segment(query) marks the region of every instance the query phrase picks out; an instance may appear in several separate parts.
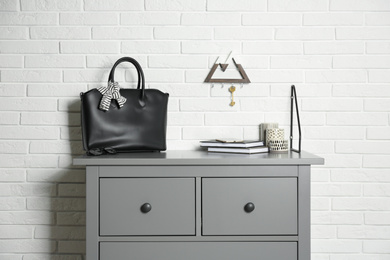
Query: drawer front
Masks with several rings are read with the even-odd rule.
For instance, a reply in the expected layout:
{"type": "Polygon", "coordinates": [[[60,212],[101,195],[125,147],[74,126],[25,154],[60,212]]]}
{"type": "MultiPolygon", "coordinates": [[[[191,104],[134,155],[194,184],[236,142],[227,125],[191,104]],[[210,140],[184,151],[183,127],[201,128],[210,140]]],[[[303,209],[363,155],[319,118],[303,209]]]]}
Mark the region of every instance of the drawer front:
{"type": "Polygon", "coordinates": [[[203,220],[202,231],[203,235],[297,235],[297,178],[202,178],[202,200],[203,206],[202,210],[203,220]]]}
{"type": "Polygon", "coordinates": [[[137,260],[141,259],[154,260],[243,260],[297,260],[297,242],[102,242],[100,245],[100,260],[137,260]]]}
{"type": "Polygon", "coordinates": [[[195,235],[195,182],[194,178],[100,178],[100,235],[120,236],[127,235],[195,235]]]}
{"type": "MultiPolygon", "coordinates": [[[[240,176],[253,177],[298,177],[298,167],[289,165],[290,166],[271,165],[262,166],[250,165],[241,166],[233,165],[203,166],[195,165],[190,166],[177,165],[173,166],[99,166],[99,173],[100,177],[163,177],[167,176],[174,177],[181,177],[186,176],[209,177],[237,177],[237,172],[240,176]]],[[[206,154],[204,155],[211,156],[213,154],[206,154]]],[[[278,154],[274,154],[274,156],[278,156],[278,154]]],[[[228,164],[228,161],[224,162],[228,164]]],[[[234,154],[229,156],[234,156],[234,154]]]]}

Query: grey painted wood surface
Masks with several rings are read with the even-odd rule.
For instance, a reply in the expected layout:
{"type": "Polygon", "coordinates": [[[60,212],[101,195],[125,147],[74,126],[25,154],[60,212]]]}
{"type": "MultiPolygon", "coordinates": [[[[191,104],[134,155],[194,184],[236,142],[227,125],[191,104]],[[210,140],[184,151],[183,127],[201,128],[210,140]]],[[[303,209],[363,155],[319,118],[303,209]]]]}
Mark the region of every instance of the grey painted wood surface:
{"type": "Polygon", "coordinates": [[[117,166],[103,166],[99,167],[99,177],[127,177],[130,175],[133,177],[190,177],[196,176],[201,177],[224,177],[241,175],[242,176],[251,176],[256,177],[263,176],[265,177],[270,176],[287,177],[293,176],[298,177],[298,167],[296,166],[236,166],[237,165],[229,166],[198,166],[193,166],[117,166]]]}
{"type": "MultiPolygon", "coordinates": [[[[193,152],[177,151],[172,153],[148,155],[143,154],[123,155],[112,157],[92,157],[75,159],[75,163],[85,162],[87,167],[87,260],[125,259],[172,260],[245,259],[268,260],[310,260],[310,164],[323,164],[323,159],[307,153],[296,155],[286,154],[282,155],[240,156],[211,155],[203,152],[193,152]],[[273,231],[256,230],[255,234],[247,227],[245,232],[237,231],[243,228],[241,223],[232,223],[235,229],[227,228],[229,235],[222,235],[226,228],[215,231],[219,235],[202,235],[202,228],[207,222],[202,215],[208,201],[203,200],[205,187],[201,184],[213,179],[220,180],[229,179],[238,180],[241,184],[232,184],[212,187],[215,193],[207,196],[211,201],[224,193],[217,190],[227,190],[237,197],[248,199],[247,195],[254,196],[249,190],[265,190],[269,196],[260,193],[261,197],[273,201],[276,205],[289,204],[295,209],[285,207],[285,214],[296,221],[282,231],[271,234],[265,234],[273,231]],[[139,227],[135,217],[127,217],[139,209],[145,199],[141,200],[143,192],[154,194],[160,202],[167,201],[166,192],[174,191],[167,200],[172,201],[184,195],[183,200],[192,202],[185,204],[190,206],[184,210],[192,215],[192,219],[174,221],[167,224],[156,218],[154,224],[149,225],[147,220],[141,218],[139,227]],[[249,189],[250,184],[239,180],[287,179],[296,181],[294,185],[288,184],[287,189],[281,184],[258,185],[249,189]],[[157,190],[162,187],[161,180],[166,180],[168,184],[173,180],[187,180],[188,184],[167,185],[161,192],[157,190]],[[287,196],[288,193],[295,202],[283,202],[276,203],[278,196],[287,196]],[[128,184],[137,179],[144,181],[133,186],[128,184]],[[136,210],[128,210],[127,205],[137,204],[136,210]],[[122,210],[123,206],[128,211],[120,214],[112,214],[122,210]],[[103,183],[108,180],[113,182],[107,186],[103,183]],[[293,230],[290,235],[286,233],[287,228],[293,230]],[[112,215],[120,215],[119,219],[113,218],[112,215]],[[296,190],[287,190],[295,185],[296,190]],[[152,191],[147,191],[148,187],[154,187],[152,191]]],[[[176,208],[170,203],[168,211],[175,212],[176,208]]],[[[220,213],[219,221],[228,213],[220,213]]],[[[224,200],[233,202],[234,198],[224,200]]],[[[159,211],[157,215],[166,214],[159,211]]],[[[216,221],[219,217],[212,216],[216,221]]],[[[254,219],[255,225],[260,225],[254,219]]],[[[151,212],[157,208],[153,207],[151,212]]]]}
{"type": "Polygon", "coordinates": [[[175,242],[136,242],[132,243],[126,242],[105,242],[100,244],[100,260],[244,260],[297,260],[297,244],[294,242],[175,242]]]}
{"type": "Polygon", "coordinates": [[[248,241],[257,242],[282,241],[287,242],[289,241],[294,242],[298,242],[298,236],[296,235],[283,236],[279,235],[272,235],[256,236],[252,235],[250,236],[246,235],[240,236],[202,236],[199,231],[196,236],[100,236],[99,239],[100,242],[159,242],[220,242],[224,241],[235,242],[241,241],[242,242],[250,242],[248,241]]]}
{"type": "Polygon", "coordinates": [[[86,201],[87,199],[86,208],[86,235],[87,239],[86,244],[87,259],[98,259],[98,240],[99,242],[98,223],[99,219],[98,204],[99,195],[98,170],[99,167],[93,166],[88,166],[86,173],[86,201]]]}
{"type": "Polygon", "coordinates": [[[203,178],[202,183],[202,189],[203,235],[297,235],[297,178],[203,178]],[[244,206],[248,203],[252,203],[256,206],[253,211],[249,213],[244,211],[244,206]]]}
{"type": "Polygon", "coordinates": [[[195,178],[100,178],[100,235],[122,236],[145,235],[195,235],[195,178]],[[145,203],[149,203],[152,207],[150,211],[146,213],[141,212],[140,208],[145,203]]]}
{"type": "Polygon", "coordinates": [[[298,187],[299,191],[298,192],[298,213],[300,217],[298,225],[299,225],[298,231],[299,235],[298,252],[299,260],[310,260],[311,255],[310,228],[310,207],[311,209],[310,202],[310,193],[311,189],[310,184],[310,166],[299,166],[299,174],[298,181],[299,179],[298,187]]]}
{"type": "Polygon", "coordinates": [[[244,154],[214,153],[209,153],[205,151],[180,151],[169,151],[158,153],[122,153],[114,155],[92,156],[81,156],[74,159],[73,162],[76,165],[150,165],[305,165],[324,164],[324,159],[317,156],[303,151],[300,153],[291,152],[285,153],[264,153],[248,155],[244,154]]]}

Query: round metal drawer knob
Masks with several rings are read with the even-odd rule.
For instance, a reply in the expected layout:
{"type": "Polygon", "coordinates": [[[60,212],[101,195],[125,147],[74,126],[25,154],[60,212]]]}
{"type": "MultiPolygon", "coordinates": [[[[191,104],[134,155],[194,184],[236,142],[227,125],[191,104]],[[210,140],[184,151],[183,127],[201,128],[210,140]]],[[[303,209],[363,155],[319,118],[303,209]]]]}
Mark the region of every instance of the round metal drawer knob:
{"type": "Polygon", "coordinates": [[[252,212],[255,208],[255,205],[251,202],[247,203],[244,207],[244,211],[248,213],[252,212]]]}
{"type": "Polygon", "coordinates": [[[144,203],[141,207],[140,209],[142,213],[149,213],[147,212],[151,211],[152,207],[151,204],[147,203],[144,203]]]}

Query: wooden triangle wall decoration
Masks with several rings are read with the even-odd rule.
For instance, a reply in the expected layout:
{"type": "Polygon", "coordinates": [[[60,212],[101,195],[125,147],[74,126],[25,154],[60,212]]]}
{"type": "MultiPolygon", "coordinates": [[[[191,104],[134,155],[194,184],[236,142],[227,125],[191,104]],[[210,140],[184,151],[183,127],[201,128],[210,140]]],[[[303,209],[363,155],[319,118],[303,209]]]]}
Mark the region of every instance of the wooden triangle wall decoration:
{"type": "Polygon", "coordinates": [[[219,65],[224,73],[229,64],[225,64],[217,63],[214,64],[204,82],[217,83],[250,83],[249,77],[247,75],[241,64],[237,64],[234,59],[233,57],[232,59],[240,74],[242,78],[240,79],[223,79],[219,78],[217,79],[213,79],[212,77],[216,70],[219,65]]]}

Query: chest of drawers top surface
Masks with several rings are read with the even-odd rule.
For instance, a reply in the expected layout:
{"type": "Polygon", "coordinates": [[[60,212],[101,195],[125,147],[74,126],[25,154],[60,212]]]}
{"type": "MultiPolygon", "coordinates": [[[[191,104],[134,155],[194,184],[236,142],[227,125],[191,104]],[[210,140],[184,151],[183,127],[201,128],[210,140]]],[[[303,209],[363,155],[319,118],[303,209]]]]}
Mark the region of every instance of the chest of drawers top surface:
{"type": "Polygon", "coordinates": [[[324,159],[313,154],[303,151],[300,153],[293,152],[283,153],[267,153],[253,154],[249,155],[245,154],[213,153],[209,153],[205,151],[170,150],[170,151],[161,152],[139,153],[120,153],[115,155],[89,156],[85,155],[78,157],[73,160],[74,165],[97,165],[101,166],[106,165],[320,165],[324,164],[324,159]]]}

